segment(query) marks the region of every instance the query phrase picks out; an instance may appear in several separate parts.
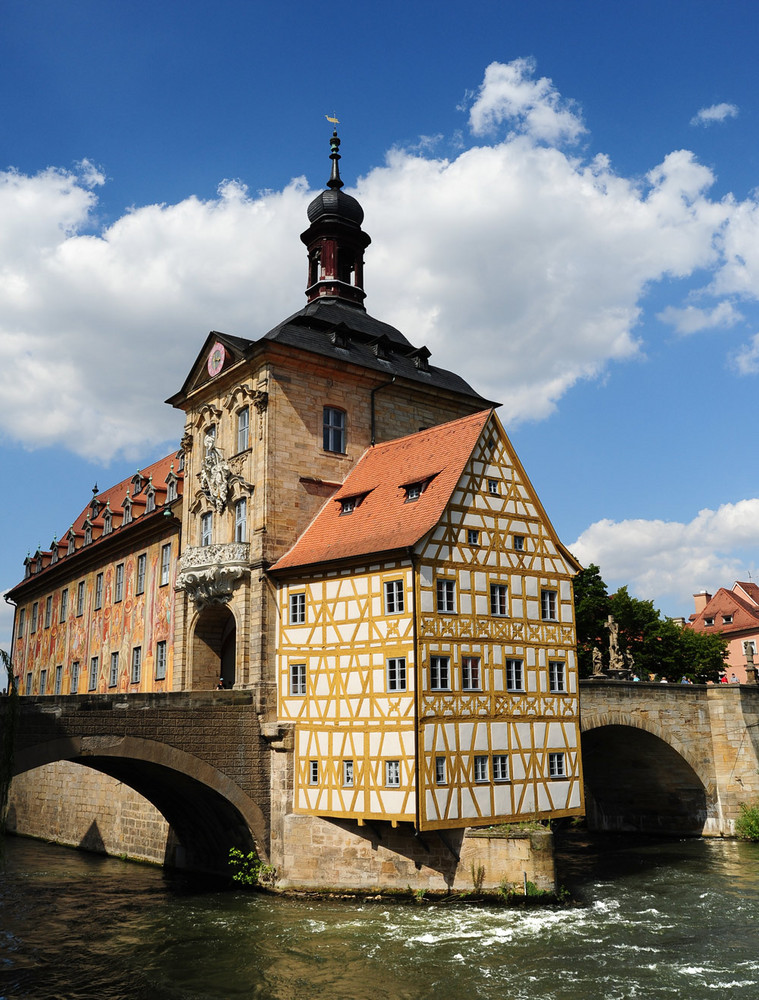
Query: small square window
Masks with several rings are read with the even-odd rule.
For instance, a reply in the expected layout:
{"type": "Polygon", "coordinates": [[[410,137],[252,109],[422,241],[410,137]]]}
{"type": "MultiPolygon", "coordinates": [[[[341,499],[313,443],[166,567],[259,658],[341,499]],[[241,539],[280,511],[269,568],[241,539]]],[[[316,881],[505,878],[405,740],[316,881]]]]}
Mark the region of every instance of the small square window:
{"type": "Polygon", "coordinates": [[[402,580],[395,580],[393,581],[386,581],[384,585],[385,607],[385,614],[395,614],[404,612],[404,593],[402,580]]]}
{"type": "Polygon", "coordinates": [[[435,781],[437,785],[444,785],[447,783],[446,768],[446,758],[443,756],[435,756],[435,781]]]}
{"type": "Polygon", "coordinates": [[[565,665],[563,661],[549,661],[549,687],[551,693],[566,693],[565,678],[565,665]]]}
{"type": "Polygon", "coordinates": [[[520,692],[524,690],[523,663],[522,659],[508,659],[505,661],[506,673],[506,681],[507,691],[512,692],[520,692]]]}
{"type": "Polygon", "coordinates": [[[491,584],[490,589],[490,605],[491,615],[500,617],[504,617],[508,615],[508,589],[506,584],[491,584]]]}
{"type": "Polygon", "coordinates": [[[549,773],[550,777],[555,778],[566,777],[565,760],[565,754],[560,752],[553,752],[548,754],[549,760],[549,773]]]}
{"type": "Polygon", "coordinates": [[[477,529],[467,529],[467,540],[469,545],[477,546],[479,545],[480,533],[477,529]]]}
{"type": "Polygon", "coordinates": [[[419,499],[423,491],[423,485],[420,481],[416,483],[409,484],[404,487],[406,495],[405,498],[405,502],[414,502],[419,499]]]}
{"type": "Polygon", "coordinates": [[[493,754],[493,775],[494,781],[509,781],[509,767],[508,756],[505,754],[493,754]]]}
{"type": "Polygon", "coordinates": [[[557,593],[555,590],[543,589],[541,592],[541,618],[545,621],[557,621],[557,593]]]}
{"type": "Polygon", "coordinates": [[[352,514],[356,508],[357,504],[357,497],[349,497],[339,500],[341,506],[340,515],[345,515],[352,514]]]}
{"type": "Polygon", "coordinates": [[[446,614],[455,613],[455,583],[453,580],[439,579],[436,584],[437,608],[437,612],[446,614]]]}
{"type": "Polygon", "coordinates": [[[523,551],[525,546],[525,539],[523,535],[513,535],[513,547],[515,551],[523,551]]]}
{"type": "Polygon", "coordinates": [[[462,690],[467,691],[481,691],[480,657],[462,657],[462,690]]]}
{"type": "Polygon", "coordinates": [[[499,494],[499,483],[497,479],[489,478],[487,481],[488,491],[491,495],[495,495],[499,494]]]}
{"type": "Polygon", "coordinates": [[[290,696],[305,696],[307,692],[306,679],[306,663],[295,663],[290,665],[290,696]]]}
{"type": "Polygon", "coordinates": [[[489,780],[488,769],[488,757],[485,755],[474,755],[474,778],[475,782],[486,782],[489,780]]]}
{"type": "Polygon", "coordinates": [[[291,625],[304,624],[306,620],[306,596],[304,592],[298,593],[290,594],[289,601],[289,621],[291,625]]]}
{"type": "Polygon", "coordinates": [[[386,787],[400,787],[400,764],[399,760],[387,760],[385,763],[385,783],[386,787]]]}
{"type": "Polygon", "coordinates": [[[309,760],[309,785],[318,785],[319,781],[319,760],[309,760]]]}
{"type": "Polygon", "coordinates": [[[450,661],[448,656],[432,656],[430,660],[430,690],[446,691],[450,690],[450,661]]]}
{"type": "Polygon", "coordinates": [[[713,626],[714,624],[714,617],[705,617],[704,621],[704,625],[707,626],[713,626]]]}
{"type": "Polygon", "coordinates": [[[353,787],[354,783],[354,764],[353,760],[343,760],[343,769],[342,782],[344,787],[353,787]]]}
{"type": "Polygon", "coordinates": [[[387,692],[393,692],[406,691],[406,661],[404,657],[396,657],[387,659],[387,692]]]}
{"type": "Polygon", "coordinates": [[[731,614],[723,614],[722,619],[724,624],[731,624],[733,621],[733,615],[731,614]]]}

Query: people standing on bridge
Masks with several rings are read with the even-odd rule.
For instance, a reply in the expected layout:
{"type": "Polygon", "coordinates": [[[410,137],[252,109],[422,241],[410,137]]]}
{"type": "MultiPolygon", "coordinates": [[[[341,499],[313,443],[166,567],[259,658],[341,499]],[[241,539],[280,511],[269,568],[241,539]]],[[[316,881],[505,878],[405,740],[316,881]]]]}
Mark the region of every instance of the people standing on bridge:
{"type": "Polygon", "coordinates": [[[730,683],[739,683],[739,681],[737,677],[734,672],[731,675],[730,679],[730,683]]]}
{"type": "Polygon", "coordinates": [[[220,677],[217,686],[216,690],[223,690],[224,686],[223,677],[220,677]]]}

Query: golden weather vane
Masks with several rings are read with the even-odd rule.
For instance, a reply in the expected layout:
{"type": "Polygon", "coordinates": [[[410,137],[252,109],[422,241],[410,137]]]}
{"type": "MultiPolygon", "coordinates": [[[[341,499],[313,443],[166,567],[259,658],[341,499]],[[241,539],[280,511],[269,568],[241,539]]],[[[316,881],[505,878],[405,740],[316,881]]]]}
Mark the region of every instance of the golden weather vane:
{"type": "Polygon", "coordinates": [[[340,123],[338,118],[336,117],[334,112],[333,111],[333,116],[325,115],[325,118],[331,123],[335,124],[339,124],[340,123]]]}

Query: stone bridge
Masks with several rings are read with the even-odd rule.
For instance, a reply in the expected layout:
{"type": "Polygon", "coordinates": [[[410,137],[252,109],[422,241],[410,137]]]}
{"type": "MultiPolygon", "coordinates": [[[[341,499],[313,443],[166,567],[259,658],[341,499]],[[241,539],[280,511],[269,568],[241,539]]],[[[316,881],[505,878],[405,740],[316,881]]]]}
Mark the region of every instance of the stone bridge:
{"type": "MultiPolygon", "coordinates": [[[[80,696],[18,700],[19,714],[13,770],[14,775],[57,761],[74,761],[106,774],[131,787],[152,803],[169,822],[179,846],[174,859],[176,866],[215,871],[226,869],[229,847],[236,846],[247,851],[255,848],[263,861],[269,857],[271,826],[271,751],[262,733],[252,691],[220,691],[219,692],[80,696]]],[[[0,724],[4,724],[9,700],[0,701],[0,724]]]]}
{"type": "Polygon", "coordinates": [[[732,836],[741,803],[759,803],[759,687],[746,685],[690,685],[582,680],[580,701],[583,763],[588,824],[593,829],[688,835],[732,836]]]}

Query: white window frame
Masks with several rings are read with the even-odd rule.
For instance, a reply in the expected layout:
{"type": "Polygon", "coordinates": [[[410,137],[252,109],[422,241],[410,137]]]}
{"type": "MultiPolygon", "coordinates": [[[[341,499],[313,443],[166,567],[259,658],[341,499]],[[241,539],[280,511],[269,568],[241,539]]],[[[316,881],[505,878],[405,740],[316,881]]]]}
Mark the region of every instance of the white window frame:
{"type": "Polygon", "coordinates": [[[430,691],[450,691],[450,656],[435,655],[430,657],[430,691]]]}
{"type": "Polygon", "coordinates": [[[504,583],[491,583],[490,588],[490,614],[494,617],[508,617],[508,585],[504,583]]]}
{"type": "Polygon", "coordinates": [[[51,624],[52,612],[52,595],[48,595],[46,599],[45,612],[45,628],[49,628],[51,624]]]}
{"type": "Polygon", "coordinates": [[[477,529],[467,528],[467,544],[471,546],[480,546],[480,531],[477,529]]]}
{"type": "Polygon", "coordinates": [[[308,781],[309,785],[314,786],[319,784],[319,763],[318,759],[309,759],[308,781]]]}
{"type": "Polygon", "coordinates": [[[485,783],[489,781],[489,766],[488,768],[489,759],[487,755],[482,755],[478,754],[473,756],[473,775],[475,783],[485,783]]]}
{"type": "Polygon", "coordinates": [[[400,759],[385,760],[385,787],[390,788],[395,788],[400,787],[400,759]]]}
{"type": "Polygon", "coordinates": [[[162,546],[161,557],[160,586],[168,585],[170,579],[171,557],[171,543],[168,543],[162,546]]]}
{"type": "Polygon", "coordinates": [[[562,660],[550,660],[548,664],[549,672],[549,692],[555,694],[566,693],[566,663],[562,660]]]}
{"type": "Polygon", "coordinates": [[[548,756],[549,776],[551,779],[567,778],[566,761],[566,756],[564,752],[549,752],[548,756]]]}
{"type": "Polygon", "coordinates": [[[456,614],[456,589],[455,580],[444,578],[438,578],[436,581],[436,608],[438,613],[443,614],[456,614]]]}
{"type": "Polygon", "coordinates": [[[139,684],[141,681],[142,655],[142,650],[141,646],[135,646],[132,650],[132,656],[130,680],[131,684],[139,684]]]}
{"type": "Polygon", "coordinates": [[[68,610],[68,588],[63,588],[61,595],[59,622],[63,623],[67,620],[68,610]]]}
{"type": "Polygon", "coordinates": [[[482,691],[482,684],[481,661],[479,656],[463,656],[461,663],[462,691],[482,691]]]}
{"type": "Polygon", "coordinates": [[[213,512],[207,511],[200,516],[200,547],[207,547],[212,544],[213,532],[213,512]]]}
{"type": "Polygon", "coordinates": [[[80,617],[84,614],[85,594],[85,581],[83,580],[78,582],[77,591],[77,607],[76,616],[80,617]]]}
{"type": "Polygon", "coordinates": [[[558,621],[558,595],[556,590],[551,588],[543,588],[541,591],[541,620],[546,621],[554,622],[558,621]]]}
{"type": "Polygon", "coordinates": [[[519,693],[524,692],[524,663],[523,659],[517,658],[507,658],[505,661],[506,685],[507,692],[519,693]]]}
{"type": "Polygon", "coordinates": [[[335,406],[324,406],[322,426],[323,434],[323,450],[334,454],[345,454],[347,437],[346,431],[347,419],[346,411],[335,406]]]}
{"type": "Polygon", "coordinates": [[[111,653],[109,677],[109,687],[117,687],[119,675],[119,651],[115,651],[111,653]]]}
{"type": "Polygon", "coordinates": [[[247,502],[245,496],[236,501],[234,509],[235,513],[235,524],[234,541],[243,543],[247,541],[247,502]]]}
{"type": "Polygon", "coordinates": [[[138,595],[144,594],[145,590],[147,563],[147,553],[142,553],[137,558],[137,566],[136,579],[135,594],[138,595]]]}
{"type": "Polygon", "coordinates": [[[250,438],[250,408],[246,406],[237,411],[237,452],[239,453],[248,449],[250,438]]]}
{"type": "Polygon", "coordinates": [[[385,615],[404,613],[404,580],[398,580],[384,581],[384,593],[385,615]]]}
{"type": "Polygon", "coordinates": [[[514,551],[525,551],[525,536],[514,534],[513,537],[513,547],[514,551]]]}
{"type": "Polygon", "coordinates": [[[115,569],[114,594],[114,599],[113,603],[119,603],[123,600],[124,588],[124,563],[119,563],[115,569]]]}
{"type": "Polygon", "coordinates": [[[23,638],[24,634],[25,626],[25,609],[23,608],[19,610],[18,619],[18,624],[16,638],[19,639],[23,638]]]}
{"type": "Polygon", "coordinates": [[[40,673],[40,695],[45,695],[46,691],[47,681],[47,669],[42,669],[40,673]]]}
{"type": "Polygon", "coordinates": [[[102,608],[103,586],[104,574],[101,572],[96,575],[94,609],[98,610],[102,608]]]}
{"type": "Polygon", "coordinates": [[[306,624],[306,596],[305,591],[300,591],[289,595],[289,623],[292,625],[306,624]]]}
{"type": "Polygon", "coordinates": [[[155,672],[155,680],[165,680],[167,669],[167,640],[161,640],[156,643],[155,672]]]}
{"type": "Polygon", "coordinates": [[[63,673],[63,667],[61,663],[60,665],[56,665],[55,670],[54,693],[57,697],[61,694],[63,673]]]}
{"type": "Polygon", "coordinates": [[[307,666],[305,662],[299,662],[297,663],[291,663],[289,669],[289,692],[291,696],[298,697],[307,695],[307,666]]]}
{"type": "Polygon", "coordinates": [[[80,666],[80,661],[73,661],[71,666],[70,683],[70,693],[74,694],[78,693],[80,666]]]}
{"type": "Polygon", "coordinates": [[[354,787],[354,763],[353,759],[343,759],[342,778],[342,783],[343,787],[350,788],[354,787]]]}
{"type": "Polygon", "coordinates": [[[392,657],[387,659],[386,664],[386,690],[389,692],[405,692],[407,688],[406,657],[392,657]]]}
{"type": "Polygon", "coordinates": [[[32,607],[31,622],[31,626],[30,630],[31,634],[36,633],[38,625],[39,613],[39,602],[34,602],[32,607]]]}
{"type": "Polygon", "coordinates": [[[439,786],[447,785],[447,762],[445,756],[435,756],[435,783],[439,786]]]}
{"type": "Polygon", "coordinates": [[[92,691],[96,690],[99,670],[99,658],[96,656],[92,657],[91,656],[88,680],[88,690],[92,691]]]}
{"type": "Polygon", "coordinates": [[[493,780],[497,782],[510,781],[509,759],[507,754],[495,753],[492,758],[493,772],[493,780]]]}

